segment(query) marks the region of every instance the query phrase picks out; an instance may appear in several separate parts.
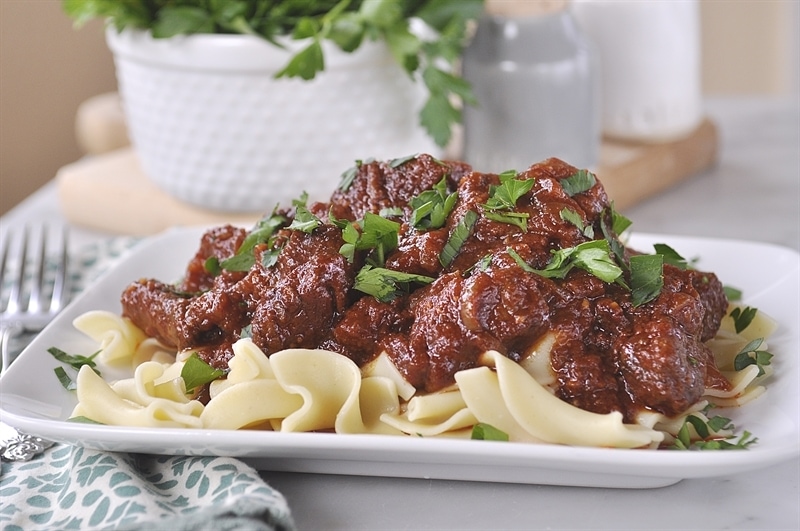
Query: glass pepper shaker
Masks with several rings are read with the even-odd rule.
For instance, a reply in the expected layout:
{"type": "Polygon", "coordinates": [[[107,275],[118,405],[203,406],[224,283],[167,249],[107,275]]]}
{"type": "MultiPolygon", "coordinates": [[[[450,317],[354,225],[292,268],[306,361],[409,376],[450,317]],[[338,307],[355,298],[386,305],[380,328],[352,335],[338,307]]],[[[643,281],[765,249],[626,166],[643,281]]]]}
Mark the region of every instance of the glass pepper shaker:
{"type": "Polygon", "coordinates": [[[533,163],[551,157],[557,157],[577,167],[592,168],[598,163],[600,144],[600,87],[598,58],[591,44],[574,20],[566,2],[528,2],[539,8],[513,13],[492,11],[490,3],[485,15],[479,20],[474,37],[463,56],[462,75],[471,84],[478,105],[464,107],[464,141],[462,158],[478,171],[498,173],[510,169],[523,170],[533,163]]]}

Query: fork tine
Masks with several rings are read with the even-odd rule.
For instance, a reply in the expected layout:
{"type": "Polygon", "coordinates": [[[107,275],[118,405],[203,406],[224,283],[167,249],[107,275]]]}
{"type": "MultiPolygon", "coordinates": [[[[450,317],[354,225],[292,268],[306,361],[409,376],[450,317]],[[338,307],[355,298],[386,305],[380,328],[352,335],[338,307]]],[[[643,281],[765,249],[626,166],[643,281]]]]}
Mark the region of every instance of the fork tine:
{"type": "MultiPolygon", "coordinates": [[[[41,230],[38,252],[34,257],[33,266],[33,274],[28,301],[27,310],[32,313],[38,313],[42,308],[42,287],[44,283],[46,262],[46,239],[47,235],[46,228],[43,226],[41,230]]],[[[25,256],[24,260],[27,260],[27,256],[25,256]]]]}
{"type": "Polygon", "coordinates": [[[20,249],[19,258],[19,266],[15,281],[12,283],[6,308],[6,313],[10,315],[17,313],[21,310],[21,302],[26,271],[27,266],[26,262],[28,241],[28,231],[26,226],[23,232],[22,240],[19,245],[20,249]]]}
{"type": "Polygon", "coordinates": [[[4,284],[6,271],[6,267],[8,260],[8,256],[11,245],[11,238],[10,233],[6,238],[3,245],[2,254],[0,257],[0,290],[4,284]]]}
{"type": "Polygon", "coordinates": [[[69,293],[68,286],[68,240],[69,236],[67,227],[63,227],[61,231],[59,255],[57,269],[55,275],[52,294],[49,308],[51,312],[57,312],[66,304],[69,293]]]}

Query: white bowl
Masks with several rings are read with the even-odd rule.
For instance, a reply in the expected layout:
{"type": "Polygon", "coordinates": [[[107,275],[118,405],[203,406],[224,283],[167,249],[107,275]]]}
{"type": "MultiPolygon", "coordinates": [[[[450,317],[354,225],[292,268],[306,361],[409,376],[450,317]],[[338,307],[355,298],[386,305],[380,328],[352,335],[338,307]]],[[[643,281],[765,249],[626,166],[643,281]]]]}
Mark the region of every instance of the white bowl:
{"type": "MultiPolygon", "coordinates": [[[[155,39],[147,32],[126,30],[120,33],[110,27],[105,34],[115,59],[119,87],[131,139],[146,174],[167,193],[190,204],[221,211],[268,212],[277,204],[287,205],[305,190],[312,199],[326,199],[338,182],[339,175],[358,159],[390,159],[422,151],[439,155],[440,150],[419,125],[418,113],[425,101],[424,85],[415,82],[396,64],[384,43],[366,42],[350,55],[324,42],[325,70],[312,81],[274,77],[291,58],[291,53],[254,36],[208,34],[155,39]]],[[[305,43],[290,42],[291,50],[299,50],[305,43]]]]}

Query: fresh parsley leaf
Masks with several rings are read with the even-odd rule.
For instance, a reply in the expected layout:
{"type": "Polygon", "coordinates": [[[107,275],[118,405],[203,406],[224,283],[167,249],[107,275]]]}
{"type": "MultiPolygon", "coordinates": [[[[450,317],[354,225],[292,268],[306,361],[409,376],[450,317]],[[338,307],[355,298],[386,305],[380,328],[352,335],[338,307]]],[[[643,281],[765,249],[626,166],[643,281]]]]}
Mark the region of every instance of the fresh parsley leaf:
{"type": "Polygon", "coordinates": [[[689,268],[689,264],[686,259],[671,247],[669,245],[661,243],[657,243],[653,246],[656,253],[662,256],[664,263],[669,264],[682,270],[685,270],[689,268]]]}
{"type": "Polygon", "coordinates": [[[716,440],[702,441],[697,441],[692,445],[699,450],[743,450],[747,449],[752,445],[758,442],[758,439],[752,436],[751,432],[744,431],[738,440],[733,441],[733,438],[716,440]]]}
{"type": "Polygon", "coordinates": [[[764,367],[770,365],[773,355],[767,351],[759,350],[763,342],[763,338],[758,338],[751,341],[746,345],[741,350],[734,358],[734,370],[739,371],[751,365],[755,365],[759,368],[758,376],[762,376],[765,372],[764,367]]]}
{"type": "Polygon", "coordinates": [[[507,252],[514,258],[515,262],[527,272],[534,273],[547,278],[556,278],[563,279],[575,267],[582,269],[608,283],[617,281],[623,273],[621,268],[615,263],[610,254],[609,243],[605,240],[591,240],[574,247],[553,251],[551,259],[543,270],[538,270],[531,267],[511,248],[507,248],[507,252]]]}
{"type": "Polygon", "coordinates": [[[356,245],[358,242],[360,234],[358,230],[353,223],[347,222],[342,231],[342,237],[345,242],[339,249],[339,253],[344,256],[345,256],[349,263],[353,263],[356,249],[356,245]]]}
{"type": "Polygon", "coordinates": [[[196,388],[211,382],[222,377],[226,374],[223,370],[215,369],[199,358],[199,356],[194,352],[185,362],[180,375],[183,379],[185,384],[186,392],[189,393],[195,390],[196,388]]]}
{"type": "Polygon", "coordinates": [[[473,426],[471,435],[471,439],[476,440],[499,441],[509,441],[509,435],[501,430],[487,423],[478,423],[473,426]]]}
{"type": "Polygon", "coordinates": [[[493,257],[491,254],[488,254],[483,256],[480,260],[464,271],[463,275],[466,277],[470,276],[474,272],[479,272],[486,271],[492,263],[493,257]]]}
{"type": "Polygon", "coordinates": [[[741,300],[743,295],[742,291],[734,287],[728,286],[723,286],[723,290],[725,294],[727,299],[732,302],[739,301],[741,300]]]}
{"type": "Polygon", "coordinates": [[[363,222],[363,229],[356,246],[357,249],[373,249],[372,260],[377,265],[382,266],[386,255],[398,247],[398,235],[400,224],[396,222],[368,212],[365,215],[363,222]]]}
{"type": "Polygon", "coordinates": [[[617,236],[621,235],[632,225],[632,221],[623,215],[616,211],[612,202],[610,213],[612,221],[612,229],[617,236]]]}
{"type": "Polygon", "coordinates": [[[222,272],[222,268],[219,259],[215,256],[209,256],[204,262],[203,267],[205,271],[209,274],[213,276],[217,276],[222,272]]]}
{"type": "Polygon", "coordinates": [[[212,33],[214,30],[214,21],[210,13],[202,8],[189,6],[166,6],[158,13],[158,17],[152,29],[153,38],[167,38],[183,34],[206,33],[212,33]]]}
{"type": "Polygon", "coordinates": [[[513,210],[516,206],[517,200],[530,191],[535,183],[535,179],[529,178],[520,180],[516,178],[518,174],[513,170],[499,174],[500,184],[490,186],[489,193],[489,197],[483,208],[487,210],[513,210]]]}
{"type": "Polygon", "coordinates": [[[358,273],[355,280],[354,289],[372,296],[382,302],[389,302],[401,295],[410,291],[410,286],[415,283],[422,284],[428,284],[434,281],[434,278],[425,276],[396,271],[380,267],[373,267],[366,264],[358,273]]]}
{"type": "Polygon", "coordinates": [[[357,160],[356,165],[347,169],[341,174],[340,178],[340,182],[337,188],[340,191],[345,192],[349,189],[358,173],[359,169],[363,163],[361,160],[357,160]]]}
{"type": "Polygon", "coordinates": [[[458,223],[450,234],[448,239],[441,251],[439,255],[439,262],[446,269],[458,255],[462,246],[473,232],[474,226],[478,219],[478,214],[470,210],[465,213],[464,217],[460,219],[458,223]]]}
{"type": "Polygon", "coordinates": [[[527,232],[527,220],[530,214],[514,212],[518,199],[530,191],[535,183],[535,179],[529,178],[520,180],[516,178],[518,174],[514,169],[499,174],[500,185],[490,185],[488,201],[481,206],[485,212],[484,216],[491,220],[514,225],[520,228],[523,232],[527,232]]]}
{"type": "Polygon", "coordinates": [[[570,197],[589,190],[596,184],[596,178],[594,174],[585,169],[581,169],[566,178],[562,179],[560,182],[564,190],[570,197]]]}
{"type": "Polygon", "coordinates": [[[528,213],[495,211],[489,211],[484,213],[485,218],[495,221],[516,226],[524,232],[527,232],[527,221],[530,216],[528,213]]]}
{"type": "Polygon", "coordinates": [[[414,155],[409,155],[404,157],[396,158],[389,161],[388,164],[390,168],[397,168],[409,161],[416,159],[417,154],[412,154],[414,155]]]}
{"type": "Polygon", "coordinates": [[[743,450],[756,443],[758,439],[753,437],[751,433],[746,431],[736,441],[734,436],[724,439],[716,439],[692,441],[689,426],[694,428],[698,436],[706,438],[712,435],[710,431],[718,432],[722,430],[735,429],[728,418],[720,417],[712,417],[707,423],[701,418],[694,415],[689,415],[679,431],[671,449],[686,450],[743,450]]]}
{"type": "Polygon", "coordinates": [[[323,71],[325,67],[324,56],[321,44],[319,40],[315,38],[308,46],[292,57],[287,65],[276,74],[276,78],[287,77],[299,77],[305,80],[310,80],[314,78],[318,72],[323,71]]]}
{"type": "Polygon", "coordinates": [[[730,316],[734,322],[734,326],[736,333],[740,333],[750,325],[758,312],[757,308],[745,307],[744,309],[737,307],[731,311],[730,316]]]}
{"type": "Polygon", "coordinates": [[[271,245],[271,241],[278,229],[285,225],[287,221],[286,217],[277,213],[275,209],[272,214],[261,219],[257,223],[246,236],[234,255],[219,262],[216,266],[213,260],[206,260],[204,266],[209,273],[223,269],[228,271],[237,272],[245,272],[250,270],[255,264],[255,260],[254,247],[260,244],[266,243],[271,245]]]}
{"type": "Polygon", "coordinates": [[[734,428],[730,418],[719,416],[714,416],[708,419],[707,425],[710,429],[715,432],[719,432],[723,430],[733,430],[734,428]]]}
{"type": "Polygon", "coordinates": [[[632,304],[636,307],[640,306],[653,300],[659,296],[663,287],[663,267],[664,259],[663,255],[657,254],[651,255],[638,255],[630,257],[630,283],[632,304]]]}
{"type": "Polygon", "coordinates": [[[322,224],[321,220],[309,211],[305,204],[296,206],[294,221],[287,227],[291,230],[297,230],[306,233],[310,233],[322,224]]]}
{"type": "Polygon", "coordinates": [[[402,208],[398,207],[386,207],[379,210],[379,216],[384,218],[397,217],[401,217],[404,213],[402,208]]]}
{"type": "Polygon", "coordinates": [[[586,225],[580,215],[574,210],[567,207],[564,207],[560,212],[561,219],[572,224],[586,237],[590,239],[594,239],[594,228],[590,225],[586,225]]]}
{"type": "Polygon", "coordinates": [[[98,356],[100,352],[99,350],[89,356],[79,355],[71,355],[56,347],[49,347],[47,350],[55,359],[71,367],[76,370],[79,370],[83,365],[87,365],[98,373],[94,359],[98,356]]]}
{"type": "Polygon", "coordinates": [[[350,222],[346,222],[342,231],[342,237],[345,242],[338,251],[352,263],[356,252],[366,250],[371,251],[367,261],[382,268],[387,254],[397,248],[400,224],[396,222],[367,211],[361,223],[361,231],[357,228],[357,224],[350,222]]]}
{"type": "Polygon", "coordinates": [[[268,269],[273,267],[277,262],[279,256],[282,250],[282,247],[276,247],[271,249],[263,251],[261,254],[261,263],[263,267],[268,269]]]}
{"type": "Polygon", "coordinates": [[[77,389],[77,385],[75,381],[68,375],[63,367],[58,366],[53,369],[59,381],[64,388],[69,391],[73,391],[77,389]]]}
{"type": "Polygon", "coordinates": [[[613,208],[609,212],[605,210],[602,216],[601,214],[600,223],[601,230],[605,239],[608,243],[617,263],[625,270],[629,269],[626,259],[625,248],[619,238],[619,234],[613,226],[614,224],[614,212],[613,208]],[[610,217],[612,221],[611,226],[608,221],[610,217]]]}
{"type": "Polygon", "coordinates": [[[416,229],[421,230],[429,230],[441,228],[445,225],[448,216],[454,207],[458,197],[458,192],[447,193],[447,187],[446,177],[444,177],[430,189],[422,192],[408,202],[412,210],[409,224],[416,229]]]}
{"type": "MultiPolygon", "coordinates": [[[[218,262],[218,267],[214,270],[220,270],[224,269],[233,272],[245,272],[250,270],[255,263],[255,257],[252,251],[235,255],[220,262],[218,262]]],[[[206,270],[210,272],[209,267],[215,261],[210,259],[205,262],[206,270]]]]}

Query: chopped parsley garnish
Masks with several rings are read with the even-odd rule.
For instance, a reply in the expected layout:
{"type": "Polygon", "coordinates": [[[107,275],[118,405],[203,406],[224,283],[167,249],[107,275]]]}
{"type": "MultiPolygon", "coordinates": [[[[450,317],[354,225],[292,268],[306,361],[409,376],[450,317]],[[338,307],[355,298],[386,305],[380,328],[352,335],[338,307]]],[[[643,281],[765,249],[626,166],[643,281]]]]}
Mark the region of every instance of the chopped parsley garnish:
{"type": "Polygon", "coordinates": [[[631,294],[632,304],[636,307],[651,301],[658,297],[663,287],[663,270],[664,256],[660,254],[654,254],[652,255],[638,255],[630,257],[630,274],[631,294]]]}
{"type": "Polygon", "coordinates": [[[509,437],[508,434],[487,423],[478,423],[473,426],[471,434],[471,439],[476,440],[499,441],[508,441],[509,437]]]}
{"type": "Polygon", "coordinates": [[[345,242],[338,251],[352,263],[356,251],[368,250],[372,251],[367,261],[381,268],[388,253],[397,248],[400,224],[367,211],[361,224],[360,232],[355,223],[345,222],[342,231],[342,236],[345,242]]]}
{"type": "Polygon", "coordinates": [[[518,174],[515,170],[508,170],[498,175],[500,181],[500,185],[490,185],[489,198],[483,206],[488,210],[509,210],[514,209],[519,198],[530,191],[535,183],[535,180],[530,178],[522,180],[516,178],[518,174]]]}
{"type": "Polygon", "coordinates": [[[185,362],[180,375],[183,379],[185,383],[186,392],[190,393],[196,388],[204,385],[220,378],[226,374],[223,370],[213,368],[198,357],[197,353],[193,353],[185,362]]]}
{"type": "Polygon", "coordinates": [[[617,236],[619,234],[613,226],[614,211],[612,209],[609,215],[612,219],[612,226],[608,224],[606,215],[602,215],[600,222],[601,230],[605,239],[609,244],[609,246],[618,264],[620,264],[623,269],[627,269],[627,266],[624,246],[617,236]]]}
{"type": "Polygon", "coordinates": [[[443,178],[429,190],[424,191],[409,201],[409,205],[412,209],[411,217],[408,223],[414,228],[420,230],[429,230],[441,228],[445,225],[448,216],[455,205],[458,196],[457,192],[447,193],[447,187],[446,177],[443,178]]]}
{"type": "Polygon", "coordinates": [[[485,217],[491,220],[516,226],[520,228],[523,232],[527,232],[527,221],[530,216],[529,213],[493,211],[485,212],[485,217]]]}
{"type": "Polygon", "coordinates": [[[464,271],[463,275],[466,277],[470,276],[474,272],[479,272],[486,271],[492,263],[493,257],[491,254],[488,254],[483,256],[480,260],[464,271]]]}
{"type": "Polygon", "coordinates": [[[465,213],[464,217],[460,220],[449,236],[448,240],[440,252],[439,257],[440,264],[445,268],[449,266],[459,253],[464,243],[470,236],[478,219],[478,214],[470,210],[465,213]]]}
{"type": "Polygon", "coordinates": [[[570,223],[576,227],[580,232],[581,234],[590,239],[594,239],[594,230],[592,225],[586,225],[578,212],[565,206],[560,212],[561,219],[570,223]]]}
{"type": "Polygon", "coordinates": [[[249,252],[257,245],[261,243],[268,243],[279,228],[286,224],[287,220],[285,216],[277,214],[275,210],[270,216],[261,219],[247,235],[237,251],[237,255],[249,252]]]}
{"type": "Polygon", "coordinates": [[[750,325],[758,312],[757,308],[746,307],[743,309],[738,307],[731,310],[730,316],[734,323],[734,327],[737,334],[740,333],[750,325]]]}
{"type": "MultiPolygon", "coordinates": [[[[207,272],[213,275],[217,275],[223,270],[235,272],[245,272],[250,270],[255,263],[255,257],[254,248],[258,245],[264,243],[270,244],[271,241],[278,229],[286,224],[287,220],[285,216],[277,214],[275,209],[270,216],[261,219],[247,235],[234,255],[221,261],[212,256],[205,261],[204,267],[207,272]]],[[[279,249],[273,249],[275,253],[279,253],[279,249]]],[[[262,254],[262,264],[264,259],[262,254]]]]}
{"type": "Polygon", "coordinates": [[[518,200],[532,189],[535,183],[535,179],[529,178],[520,180],[516,178],[518,174],[514,169],[499,174],[500,185],[491,185],[489,191],[489,197],[486,203],[482,205],[486,217],[494,221],[515,225],[525,232],[527,231],[527,220],[530,214],[514,212],[518,200]]]}
{"type": "Polygon", "coordinates": [[[322,224],[321,220],[309,211],[305,205],[298,205],[296,208],[295,216],[288,228],[291,230],[297,230],[306,233],[310,233],[319,226],[322,224]]]}
{"type": "Polygon", "coordinates": [[[401,217],[404,213],[402,208],[398,207],[388,207],[382,208],[379,212],[379,216],[386,218],[395,217],[401,217]]]}
{"type": "Polygon", "coordinates": [[[581,169],[567,178],[561,180],[560,182],[565,192],[571,197],[575,195],[590,190],[596,183],[596,178],[594,174],[585,169],[581,169]]]}
{"type": "Polygon", "coordinates": [[[736,288],[729,286],[723,286],[723,290],[725,294],[727,299],[732,302],[739,301],[741,300],[743,295],[742,291],[736,288]]]}
{"type": "Polygon", "coordinates": [[[73,379],[68,375],[63,367],[59,366],[54,368],[54,371],[59,381],[64,388],[69,391],[73,391],[77,389],[77,385],[73,379]]]}
{"type": "Polygon", "coordinates": [[[373,162],[375,158],[369,158],[365,160],[359,159],[355,161],[355,165],[345,170],[340,177],[340,182],[337,189],[342,192],[346,192],[351,186],[357,175],[359,170],[363,164],[367,164],[373,162]]]}
{"type": "Polygon", "coordinates": [[[295,230],[306,233],[310,233],[322,223],[320,219],[310,212],[307,206],[308,196],[307,192],[303,192],[300,198],[292,201],[295,208],[295,216],[288,228],[291,230],[295,230]]]}
{"type": "MultiPolygon", "coordinates": [[[[51,347],[46,350],[57,360],[69,366],[78,372],[84,364],[94,370],[98,375],[100,374],[96,367],[96,362],[93,360],[100,354],[99,350],[89,356],[81,355],[71,355],[56,347],[51,347]]],[[[55,367],[54,371],[59,381],[64,388],[68,390],[76,390],[76,384],[66,372],[63,367],[55,367]]]]}
{"type": "Polygon", "coordinates": [[[686,450],[694,449],[701,450],[742,450],[757,442],[757,438],[753,438],[751,433],[744,431],[737,441],[732,437],[712,439],[708,439],[723,430],[733,430],[734,426],[727,417],[715,416],[706,420],[698,415],[689,414],[679,431],[672,447],[673,449],[686,450]],[[702,440],[691,441],[690,425],[702,440]]]}
{"type": "Polygon", "coordinates": [[[740,371],[751,365],[755,365],[759,368],[758,377],[765,374],[764,367],[770,365],[773,355],[767,351],[759,349],[763,343],[763,338],[758,338],[749,342],[734,358],[734,370],[740,371]]]}
{"type": "Polygon", "coordinates": [[[682,270],[685,270],[689,268],[689,264],[687,260],[678,253],[671,246],[661,243],[657,243],[653,245],[655,253],[663,257],[664,263],[669,264],[682,270]]]}
{"type": "Polygon", "coordinates": [[[614,207],[612,202],[610,212],[612,223],[612,229],[617,236],[622,234],[632,225],[632,221],[628,218],[616,211],[614,207]]]}
{"type": "Polygon", "coordinates": [[[410,286],[415,283],[422,284],[428,284],[434,281],[434,278],[425,276],[396,271],[380,267],[365,265],[356,276],[354,289],[372,296],[382,302],[390,302],[399,296],[410,292],[410,286]]]}
{"type": "Polygon", "coordinates": [[[618,280],[624,271],[615,263],[610,254],[609,243],[605,240],[593,240],[578,245],[574,247],[553,251],[551,259],[544,269],[538,270],[531,267],[511,248],[507,248],[507,252],[514,258],[515,262],[526,271],[548,278],[556,278],[563,279],[575,267],[585,270],[604,281],[610,283],[618,280]]]}
{"type": "Polygon", "coordinates": [[[388,165],[392,168],[397,168],[409,161],[416,159],[417,154],[412,154],[414,155],[409,155],[404,157],[396,158],[389,161],[388,165]]]}

